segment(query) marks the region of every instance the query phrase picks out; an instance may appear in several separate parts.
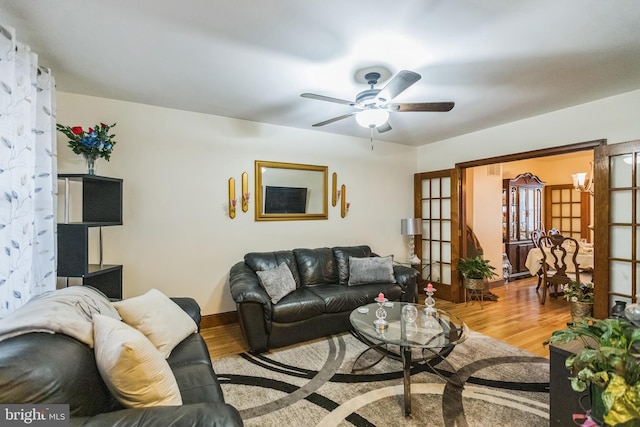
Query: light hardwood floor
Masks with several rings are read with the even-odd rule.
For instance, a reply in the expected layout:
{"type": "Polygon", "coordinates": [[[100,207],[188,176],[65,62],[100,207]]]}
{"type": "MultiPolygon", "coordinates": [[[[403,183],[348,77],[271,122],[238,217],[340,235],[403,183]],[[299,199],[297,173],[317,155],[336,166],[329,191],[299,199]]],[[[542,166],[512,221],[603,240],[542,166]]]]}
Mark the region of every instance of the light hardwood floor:
{"type": "MultiPolygon", "coordinates": [[[[436,307],[447,311],[464,320],[471,329],[543,357],[549,357],[548,347],[543,346],[543,342],[556,330],[566,328],[566,323],[571,320],[569,303],[561,298],[547,297],[545,305],[541,305],[535,289],[537,278],[517,280],[504,286],[491,289],[492,293],[498,296],[498,301],[485,301],[480,308],[480,302],[458,303],[458,304],[436,299],[436,307]]],[[[208,346],[212,359],[217,359],[244,352],[247,348],[237,323],[204,329],[201,332],[208,346]]],[[[424,294],[421,294],[420,303],[424,302],[424,294]]]]}

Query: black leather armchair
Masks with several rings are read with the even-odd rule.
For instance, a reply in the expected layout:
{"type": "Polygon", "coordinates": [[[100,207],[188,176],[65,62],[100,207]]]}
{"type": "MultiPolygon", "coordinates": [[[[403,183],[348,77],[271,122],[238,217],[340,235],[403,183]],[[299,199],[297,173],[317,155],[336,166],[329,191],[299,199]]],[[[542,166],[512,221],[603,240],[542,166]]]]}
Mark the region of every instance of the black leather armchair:
{"type": "MultiPolygon", "coordinates": [[[[174,374],[182,396],[183,405],[132,409],[124,409],[109,391],[102,379],[96,365],[93,349],[81,342],[65,334],[29,333],[0,341],[0,403],[26,404],[61,403],[70,405],[71,425],[98,426],[241,426],[243,423],[237,410],[224,402],[223,394],[212,365],[206,344],[199,333],[192,334],[175,347],[167,360],[174,374]]],[[[200,325],[200,308],[192,298],[174,298],[173,300],[200,325]]]]}

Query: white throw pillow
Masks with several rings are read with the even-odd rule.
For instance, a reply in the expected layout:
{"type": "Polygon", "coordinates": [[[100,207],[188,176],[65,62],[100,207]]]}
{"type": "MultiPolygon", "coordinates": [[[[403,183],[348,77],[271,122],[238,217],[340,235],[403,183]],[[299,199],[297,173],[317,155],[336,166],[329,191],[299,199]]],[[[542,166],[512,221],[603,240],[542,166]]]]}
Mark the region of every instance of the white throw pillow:
{"type": "Polygon", "coordinates": [[[174,302],[157,289],[152,289],[143,295],[112,303],[124,322],[143,333],[156,347],[163,354],[166,359],[175,347],[187,337],[197,331],[197,326],[194,320],[174,302]]]}
{"type": "Polygon", "coordinates": [[[283,262],[277,268],[273,269],[256,272],[262,285],[270,297],[273,304],[277,304],[280,299],[292,292],[296,289],[296,284],[290,269],[287,264],[283,262]]]}
{"type": "Polygon", "coordinates": [[[94,348],[97,366],[104,381],[111,392],[124,407],[135,408],[154,406],[161,406],[182,405],[182,401],[179,388],[167,361],[157,349],[142,333],[122,322],[103,315],[94,315],[93,319],[94,327],[94,348]]]}
{"type": "Polygon", "coordinates": [[[349,257],[349,280],[348,285],[355,285],[377,283],[396,283],[393,267],[393,256],[387,256],[385,257],[349,257]]]}

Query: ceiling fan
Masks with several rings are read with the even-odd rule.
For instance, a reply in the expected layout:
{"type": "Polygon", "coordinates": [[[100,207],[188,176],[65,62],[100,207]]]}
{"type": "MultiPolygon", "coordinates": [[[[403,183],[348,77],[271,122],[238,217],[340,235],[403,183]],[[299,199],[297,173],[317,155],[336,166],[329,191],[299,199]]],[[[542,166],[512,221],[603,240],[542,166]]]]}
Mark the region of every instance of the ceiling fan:
{"type": "Polygon", "coordinates": [[[426,112],[444,112],[449,111],[455,106],[454,102],[391,103],[393,99],[420,79],[420,74],[406,70],[402,70],[397,74],[381,89],[374,88],[381,76],[380,72],[368,72],[363,76],[371,88],[356,94],[355,102],[311,93],[302,93],[302,97],[352,106],[358,110],[311,125],[315,127],[323,126],[346,118],[355,115],[359,125],[366,128],[376,128],[379,133],[386,132],[392,129],[388,121],[389,113],[394,112],[407,112],[411,111],[426,112]]]}

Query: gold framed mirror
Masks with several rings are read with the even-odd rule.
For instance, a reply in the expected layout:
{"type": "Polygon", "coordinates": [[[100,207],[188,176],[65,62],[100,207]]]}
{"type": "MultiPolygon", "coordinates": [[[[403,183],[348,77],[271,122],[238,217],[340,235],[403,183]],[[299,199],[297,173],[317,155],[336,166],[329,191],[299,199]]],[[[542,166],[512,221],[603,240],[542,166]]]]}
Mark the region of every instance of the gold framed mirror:
{"type": "Polygon", "coordinates": [[[312,165],[255,160],[255,221],[311,220],[317,220],[328,219],[328,167],[312,165]]]}

